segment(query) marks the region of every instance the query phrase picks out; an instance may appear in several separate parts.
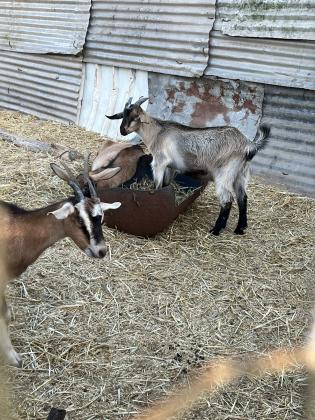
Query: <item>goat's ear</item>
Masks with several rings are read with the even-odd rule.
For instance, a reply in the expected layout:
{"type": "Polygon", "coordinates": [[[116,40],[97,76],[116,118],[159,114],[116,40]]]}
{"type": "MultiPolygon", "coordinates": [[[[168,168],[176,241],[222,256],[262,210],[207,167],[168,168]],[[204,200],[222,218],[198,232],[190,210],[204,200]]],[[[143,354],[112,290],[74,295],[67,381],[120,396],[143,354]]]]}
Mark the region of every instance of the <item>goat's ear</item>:
{"type": "Polygon", "coordinates": [[[110,119],[122,119],[123,117],[123,112],[119,113],[118,113],[111,116],[106,115],[107,118],[110,119]]]}
{"type": "Polygon", "coordinates": [[[53,163],[51,163],[50,166],[53,171],[58,177],[67,182],[69,181],[69,176],[65,170],[59,166],[53,163]]]}
{"type": "Polygon", "coordinates": [[[90,178],[94,181],[106,180],[110,179],[114,176],[121,171],[121,167],[116,167],[112,168],[107,168],[101,171],[95,172],[97,173],[90,172],[89,174],[90,178]]]}
{"type": "Polygon", "coordinates": [[[112,209],[118,209],[121,205],[121,203],[119,202],[109,203],[105,203],[101,202],[100,204],[103,211],[106,211],[112,209]]]}
{"type": "Polygon", "coordinates": [[[66,219],[70,214],[74,213],[75,209],[73,205],[71,203],[67,202],[60,208],[54,211],[47,213],[47,215],[51,214],[55,216],[57,218],[55,219],[61,220],[66,219]]]}

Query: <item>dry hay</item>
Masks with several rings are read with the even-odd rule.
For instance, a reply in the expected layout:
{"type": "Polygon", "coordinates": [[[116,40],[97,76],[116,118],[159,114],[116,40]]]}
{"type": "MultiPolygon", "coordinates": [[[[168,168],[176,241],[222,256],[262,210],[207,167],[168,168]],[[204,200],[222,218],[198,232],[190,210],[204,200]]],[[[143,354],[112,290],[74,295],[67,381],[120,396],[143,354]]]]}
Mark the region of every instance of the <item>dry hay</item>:
{"type": "MultiPolygon", "coordinates": [[[[305,367],[313,371],[315,358],[313,345],[311,349],[305,348],[297,348],[288,350],[284,349],[276,350],[259,357],[242,360],[235,360],[226,358],[221,360],[214,360],[209,362],[199,371],[199,375],[195,378],[187,385],[169,395],[167,399],[163,399],[160,403],[156,403],[142,413],[132,419],[137,420],[164,420],[180,414],[191,407],[196,400],[206,393],[217,390],[242,377],[252,376],[256,378],[262,376],[272,373],[283,374],[287,372],[305,367]]],[[[313,399],[308,399],[306,403],[313,403],[313,399]]]]}
{"type": "MultiPolygon", "coordinates": [[[[177,182],[173,181],[170,184],[174,191],[176,204],[179,205],[193,193],[194,189],[190,187],[184,187],[180,185],[177,182]]],[[[135,190],[154,191],[155,191],[155,185],[153,180],[147,177],[143,177],[140,181],[131,183],[128,187],[123,185],[123,188],[135,190]]]]}
{"type": "MultiPolygon", "coordinates": [[[[153,239],[145,240],[106,228],[105,235],[111,249],[111,260],[95,261],[85,256],[67,239],[53,246],[9,288],[8,296],[12,304],[15,319],[11,329],[14,346],[24,357],[24,369],[10,369],[18,418],[26,419],[45,418],[51,405],[68,409],[68,419],[123,419],[131,417],[152,402],[168,394],[174,386],[189,382],[189,373],[202,366],[209,358],[257,356],[279,346],[291,347],[303,343],[310,321],[313,296],[314,268],[315,212],[314,201],[283,192],[276,187],[268,187],[256,179],[251,182],[249,190],[249,229],[244,237],[233,236],[237,213],[233,211],[227,230],[219,237],[209,236],[208,229],[217,216],[219,208],[211,185],[186,214],[180,217],[168,231],[153,239]]],[[[295,419],[301,416],[306,375],[302,370],[292,373],[269,375],[259,379],[245,378],[204,398],[181,418],[188,419],[295,419]]],[[[70,191],[49,169],[50,156],[25,151],[4,143],[0,147],[5,170],[1,171],[1,198],[29,207],[40,206],[64,196],[70,191]]],[[[97,149],[102,138],[75,127],[68,127],[9,112],[0,112],[0,127],[20,134],[71,146],[83,151],[87,148],[97,149]]]]}

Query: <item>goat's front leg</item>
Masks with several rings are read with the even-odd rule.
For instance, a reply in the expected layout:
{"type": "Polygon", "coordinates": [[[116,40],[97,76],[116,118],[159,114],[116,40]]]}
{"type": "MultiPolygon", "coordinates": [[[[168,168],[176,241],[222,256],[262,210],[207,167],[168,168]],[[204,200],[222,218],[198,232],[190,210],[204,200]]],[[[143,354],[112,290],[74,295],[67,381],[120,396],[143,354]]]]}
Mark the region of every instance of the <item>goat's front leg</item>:
{"type": "Polygon", "coordinates": [[[20,356],[14,349],[10,339],[8,329],[8,325],[10,321],[11,316],[10,315],[10,311],[7,305],[4,295],[0,296],[0,351],[2,352],[5,359],[7,363],[13,366],[18,367],[22,367],[22,360],[20,356]]]}
{"type": "Polygon", "coordinates": [[[174,178],[175,176],[176,171],[172,168],[167,167],[165,170],[164,174],[163,185],[164,186],[165,186],[169,185],[174,178]]]}
{"type": "Polygon", "coordinates": [[[152,164],[152,168],[154,181],[156,189],[162,188],[164,179],[164,175],[167,168],[167,165],[162,163],[163,162],[158,161],[155,159],[153,159],[152,164]]]}

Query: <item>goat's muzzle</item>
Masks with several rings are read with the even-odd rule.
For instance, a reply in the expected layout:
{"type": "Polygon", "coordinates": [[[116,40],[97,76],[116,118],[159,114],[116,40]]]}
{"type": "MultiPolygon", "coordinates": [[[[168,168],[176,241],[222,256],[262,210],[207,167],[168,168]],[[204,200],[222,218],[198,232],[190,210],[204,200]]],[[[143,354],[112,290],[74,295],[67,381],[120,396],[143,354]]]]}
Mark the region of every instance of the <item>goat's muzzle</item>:
{"type": "Polygon", "coordinates": [[[108,249],[107,246],[101,245],[92,247],[90,246],[86,248],[84,252],[85,252],[86,255],[92,258],[96,258],[101,259],[105,257],[108,249]]]}
{"type": "Polygon", "coordinates": [[[121,125],[120,130],[121,135],[125,136],[129,134],[127,130],[122,126],[121,125]]]}

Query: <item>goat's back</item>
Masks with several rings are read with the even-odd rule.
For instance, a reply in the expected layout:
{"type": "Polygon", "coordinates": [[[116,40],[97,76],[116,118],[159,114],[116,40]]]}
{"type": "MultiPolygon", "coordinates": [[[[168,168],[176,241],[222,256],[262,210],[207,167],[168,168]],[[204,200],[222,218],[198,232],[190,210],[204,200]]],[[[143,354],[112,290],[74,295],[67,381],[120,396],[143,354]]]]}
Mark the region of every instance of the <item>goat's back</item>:
{"type": "Polygon", "coordinates": [[[132,178],[136,172],[138,162],[140,157],[144,155],[144,153],[141,147],[137,145],[134,145],[130,147],[121,151],[113,161],[108,166],[108,168],[115,167],[120,167],[121,169],[116,175],[109,179],[104,180],[100,179],[97,183],[97,188],[113,188],[117,187],[126,182],[132,178]]]}

